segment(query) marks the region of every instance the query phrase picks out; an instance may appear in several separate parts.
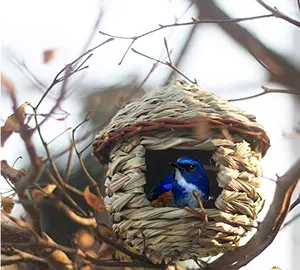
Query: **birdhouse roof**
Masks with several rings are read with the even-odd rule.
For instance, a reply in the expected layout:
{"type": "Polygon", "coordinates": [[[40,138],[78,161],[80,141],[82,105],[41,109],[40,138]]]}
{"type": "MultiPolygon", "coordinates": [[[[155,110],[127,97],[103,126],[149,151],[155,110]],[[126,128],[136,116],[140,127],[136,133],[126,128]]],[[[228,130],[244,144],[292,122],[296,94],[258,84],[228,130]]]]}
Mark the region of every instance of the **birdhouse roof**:
{"type": "Polygon", "coordinates": [[[113,141],[121,140],[137,134],[138,133],[148,132],[154,129],[191,128],[196,128],[199,123],[204,122],[208,123],[213,128],[217,128],[231,132],[240,134],[243,139],[249,142],[256,151],[265,154],[269,146],[269,139],[261,125],[256,122],[256,117],[232,105],[226,100],[221,98],[206,90],[202,89],[197,84],[190,84],[183,80],[175,80],[169,86],[161,87],[149,92],[140,99],[132,102],[128,104],[118,112],[105,129],[102,130],[96,138],[94,145],[94,151],[98,152],[105,148],[113,141]]]}

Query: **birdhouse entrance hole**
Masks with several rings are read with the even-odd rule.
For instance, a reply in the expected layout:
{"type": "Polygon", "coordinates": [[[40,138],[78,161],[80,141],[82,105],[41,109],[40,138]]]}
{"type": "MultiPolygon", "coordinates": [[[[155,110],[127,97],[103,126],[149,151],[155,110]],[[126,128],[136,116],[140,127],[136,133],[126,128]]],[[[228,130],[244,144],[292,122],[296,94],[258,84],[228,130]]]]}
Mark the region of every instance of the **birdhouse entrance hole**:
{"type": "Polygon", "coordinates": [[[205,208],[215,208],[214,202],[220,193],[221,193],[222,189],[218,187],[217,178],[218,169],[215,165],[215,162],[211,159],[213,151],[186,150],[177,149],[169,149],[165,150],[147,150],[145,155],[146,169],[147,167],[145,174],[147,182],[144,187],[146,194],[150,192],[155,185],[160,181],[168,174],[175,169],[168,164],[171,162],[175,162],[179,158],[183,156],[187,156],[192,157],[196,159],[201,162],[205,169],[209,179],[210,191],[209,195],[213,198],[208,201],[205,208]]]}

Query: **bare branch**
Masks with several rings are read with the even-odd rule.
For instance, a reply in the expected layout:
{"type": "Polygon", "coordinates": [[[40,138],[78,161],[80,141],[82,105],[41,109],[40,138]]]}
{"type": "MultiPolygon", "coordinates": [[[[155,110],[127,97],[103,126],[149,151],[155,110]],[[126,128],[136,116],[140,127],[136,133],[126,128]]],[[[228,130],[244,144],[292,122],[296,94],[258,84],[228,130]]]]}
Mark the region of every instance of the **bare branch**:
{"type": "Polygon", "coordinates": [[[134,253],[129,250],[122,245],[119,244],[107,237],[102,233],[101,234],[102,229],[101,228],[102,226],[106,228],[107,228],[107,226],[102,224],[98,224],[97,236],[98,236],[100,240],[101,240],[105,243],[113,247],[130,257],[134,261],[138,261],[143,262],[148,264],[152,264],[151,263],[147,257],[137,254],[134,253]]]}
{"type": "MultiPolygon", "coordinates": [[[[85,212],[73,199],[65,190],[63,186],[64,181],[63,180],[53,159],[48,146],[49,144],[45,141],[41,132],[41,129],[37,119],[35,107],[31,106],[34,111],[34,117],[36,125],[37,130],[41,141],[43,145],[48,157],[47,161],[49,161],[51,167],[54,173],[54,177],[50,179],[52,179],[52,180],[62,192],[65,197],[71,204],[74,207],[83,215],[86,216],[85,212]]],[[[46,171],[49,169],[45,169],[46,171]]],[[[46,162],[45,160],[44,163],[46,162]]]]}
{"type": "Polygon", "coordinates": [[[14,167],[9,166],[6,160],[1,160],[1,174],[4,178],[8,178],[12,183],[15,183],[19,181],[22,177],[26,176],[26,172],[23,170],[19,170],[12,168],[14,167]]]}
{"type": "Polygon", "coordinates": [[[296,200],[291,204],[289,212],[290,211],[292,211],[299,203],[300,205],[300,191],[299,194],[296,200]]]}
{"type": "MultiPolygon", "coordinates": [[[[60,250],[67,254],[70,254],[79,256],[85,260],[89,261],[95,265],[111,267],[127,267],[125,266],[132,267],[143,267],[159,269],[166,269],[164,264],[157,265],[153,264],[145,257],[133,253],[128,250],[123,250],[125,254],[125,252],[132,254],[133,258],[140,258],[131,262],[106,261],[96,258],[95,258],[86,253],[81,250],[76,249],[57,244],[53,241],[48,241],[35,234],[34,233],[35,241],[31,241],[26,243],[22,242],[12,243],[2,242],[2,248],[31,248],[43,250],[43,252],[46,252],[46,256],[48,256],[47,253],[49,253],[53,250],[60,250]]],[[[31,230],[31,227],[27,223],[14,218],[9,217],[12,219],[19,225],[27,229],[31,230]]],[[[116,245],[108,238],[102,235],[103,242],[104,240],[120,248],[123,246],[116,245]]],[[[97,226],[92,226],[96,229],[97,226]]]]}
{"type": "MultiPolygon", "coordinates": [[[[62,74],[66,71],[69,70],[64,77],[64,80],[68,77],[81,70],[79,69],[77,69],[73,70],[73,65],[83,58],[84,57],[89,54],[93,51],[106,44],[114,40],[112,37],[104,42],[87,51],[81,55],[73,61],[65,66],[63,69],[61,69],[55,77],[50,85],[39,101],[37,105],[36,104],[35,109],[36,111],[44,99],[54,86],[58,83],[62,81],[62,78],[59,76],[62,74]]],[[[87,59],[90,57],[89,55],[87,59]]]]}
{"type": "Polygon", "coordinates": [[[13,264],[21,262],[33,262],[38,263],[47,264],[47,262],[46,260],[42,258],[31,254],[20,250],[14,249],[13,250],[16,254],[9,256],[4,255],[0,254],[4,257],[1,257],[1,265],[4,266],[13,264]]]}
{"type": "Polygon", "coordinates": [[[133,45],[138,39],[164,29],[172,27],[187,26],[198,24],[210,24],[215,23],[219,24],[234,23],[253,20],[267,18],[274,17],[274,15],[272,14],[268,14],[266,15],[254,16],[248,17],[231,19],[219,20],[202,20],[194,19],[190,22],[182,23],[176,23],[164,25],[159,25],[159,27],[142,34],[135,36],[130,37],[128,36],[123,36],[113,35],[106,33],[102,31],[99,31],[100,34],[113,38],[122,39],[132,40],[130,44],[126,50],[119,64],[120,66],[127,54],[133,45]]]}
{"type": "Polygon", "coordinates": [[[215,261],[208,266],[207,269],[238,269],[248,263],[266,249],[273,241],[290,210],[290,201],[294,190],[300,178],[300,158],[283,176],[278,179],[274,196],[275,200],[274,199],[267,214],[263,221],[260,224],[257,232],[245,246],[238,247],[235,249],[226,253],[220,258],[215,261]]]}
{"type": "MultiPolygon", "coordinates": [[[[260,41],[253,36],[247,29],[238,24],[230,23],[232,24],[219,24],[220,28],[222,29],[239,44],[243,47],[268,67],[268,71],[269,70],[273,71],[269,74],[270,76],[270,81],[277,82],[282,84],[290,88],[295,90],[300,91],[300,70],[283,56],[272,50],[265,45],[260,41]]],[[[218,7],[214,1],[207,1],[197,0],[195,2],[197,7],[201,12],[201,16],[205,18],[222,20],[231,18],[222,10],[218,7]]]]}
{"type": "Polygon", "coordinates": [[[164,62],[157,59],[153,58],[149,56],[139,52],[132,48],[131,50],[135,53],[145,57],[146,58],[150,59],[151,60],[156,61],[156,62],[167,66],[171,68],[177,72],[179,74],[185,78],[185,79],[194,84],[198,84],[197,83],[194,79],[194,81],[189,78],[179,70],[178,69],[178,68],[173,65],[172,64],[168,62],[164,62]]]}
{"type": "Polygon", "coordinates": [[[228,99],[229,102],[234,102],[239,101],[246,100],[254,98],[268,94],[273,93],[290,94],[296,95],[300,95],[300,92],[292,90],[278,89],[274,89],[268,88],[264,86],[262,86],[263,92],[253,95],[245,97],[233,99],[228,99]]]}
{"type": "Polygon", "coordinates": [[[1,245],[3,242],[20,243],[27,243],[31,240],[32,236],[29,231],[19,226],[14,222],[9,219],[6,215],[2,213],[3,211],[2,209],[1,212],[1,245]]]}
{"type": "Polygon", "coordinates": [[[35,76],[35,75],[28,67],[23,60],[19,60],[11,51],[6,48],[5,48],[4,52],[6,53],[11,61],[24,75],[28,77],[30,81],[34,84],[36,88],[42,91],[43,91],[47,88],[45,84],[35,76]]]}
{"type": "Polygon", "coordinates": [[[68,128],[56,136],[51,140],[47,143],[49,145],[61,136],[68,131],[72,129],[70,128],[68,128]]]}
{"type": "Polygon", "coordinates": [[[56,204],[56,205],[59,210],[63,210],[61,211],[72,220],[75,222],[84,226],[90,226],[95,228],[97,224],[96,225],[96,221],[94,217],[82,217],[78,215],[68,207],[60,201],[59,200],[56,204]]]}
{"type": "Polygon", "coordinates": [[[45,201],[32,200],[24,199],[14,199],[6,197],[4,197],[0,196],[1,202],[4,203],[19,203],[24,205],[25,204],[37,205],[38,204],[54,204],[57,200],[56,198],[47,200],[45,201]]]}
{"type": "Polygon", "coordinates": [[[20,136],[24,143],[30,159],[32,167],[31,168],[29,174],[20,181],[17,182],[15,186],[17,190],[19,196],[23,197],[27,186],[34,184],[40,177],[43,171],[44,167],[41,158],[37,154],[35,147],[32,141],[32,131],[28,130],[24,123],[24,117],[18,109],[17,111],[18,105],[14,87],[11,83],[7,84],[8,90],[7,88],[9,94],[12,101],[14,114],[15,114],[16,120],[20,126],[20,136]]]}
{"type": "Polygon", "coordinates": [[[16,159],[13,163],[12,167],[14,167],[19,160],[24,158],[21,156],[20,156],[17,158],[16,159]]]}
{"type": "MultiPolygon", "coordinates": [[[[175,66],[179,67],[181,62],[184,57],[185,54],[188,50],[188,48],[193,37],[196,32],[196,29],[197,25],[194,25],[189,33],[187,38],[184,43],[183,47],[181,48],[181,52],[177,59],[176,60],[174,66],[175,66]]],[[[169,76],[167,80],[165,81],[167,82],[171,80],[176,72],[177,71],[173,70],[172,71],[169,76]]]]}
{"type": "Polygon", "coordinates": [[[167,42],[166,38],[164,36],[164,43],[167,53],[167,54],[169,61],[170,65],[174,65],[172,64],[172,60],[170,54],[170,53],[167,42]]]}
{"type": "Polygon", "coordinates": [[[84,46],[84,49],[83,47],[82,53],[85,53],[88,49],[88,48],[94,37],[100,24],[103,17],[103,9],[100,9],[95,21],[94,24],[93,28],[89,37],[84,46]]]}
{"type": "Polygon", "coordinates": [[[64,175],[64,182],[67,183],[68,183],[68,182],[70,178],[73,162],[74,156],[74,151],[73,147],[74,147],[72,140],[71,142],[71,147],[70,149],[67,163],[64,175]]]}
{"type": "Polygon", "coordinates": [[[274,16],[275,17],[282,19],[298,27],[300,27],[300,22],[290,17],[279,10],[275,7],[273,8],[269,5],[264,2],[265,1],[260,0],[256,0],[256,2],[257,2],[266,9],[271,12],[274,16]]]}

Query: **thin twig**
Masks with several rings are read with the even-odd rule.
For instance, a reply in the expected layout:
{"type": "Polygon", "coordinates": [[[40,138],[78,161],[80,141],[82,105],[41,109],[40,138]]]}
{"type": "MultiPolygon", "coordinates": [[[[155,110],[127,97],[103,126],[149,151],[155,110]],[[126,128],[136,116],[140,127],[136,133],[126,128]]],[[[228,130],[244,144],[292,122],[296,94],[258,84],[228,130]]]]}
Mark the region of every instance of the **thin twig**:
{"type": "Polygon", "coordinates": [[[167,54],[169,61],[170,65],[174,65],[172,64],[172,60],[170,54],[170,53],[167,42],[166,38],[164,36],[164,43],[167,53],[167,54]]]}
{"type": "Polygon", "coordinates": [[[70,130],[72,129],[70,127],[68,128],[56,136],[46,144],[48,144],[48,146],[57,139],[65,133],[70,130]]]}
{"type": "MultiPolygon", "coordinates": [[[[270,81],[279,83],[286,86],[291,89],[300,90],[300,70],[283,55],[279,54],[267,46],[259,40],[251,33],[247,29],[238,24],[231,23],[233,24],[219,24],[219,27],[226,33],[235,41],[240,45],[246,50],[253,54],[263,63],[272,71],[269,75],[269,79],[270,81]]],[[[204,18],[221,20],[232,19],[213,1],[206,1],[198,0],[195,1],[197,9],[201,12],[201,16],[204,18]]]]}
{"type": "Polygon", "coordinates": [[[54,204],[57,200],[56,198],[40,201],[35,200],[21,199],[14,199],[6,197],[4,197],[0,196],[1,202],[6,203],[18,203],[23,205],[24,204],[38,205],[39,204],[54,204]]]}
{"type": "Polygon", "coordinates": [[[13,163],[12,167],[14,167],[16,164],[18,160],[23,159],[22,155],[21,157],[20,155],[13,163]]]}
{"type": "MultiPolygon", "coordinates": [[[[179,53],[179,57],[176,60],[176,64],[175,62],[174,66],[178,66],[180,61],[182,58],[191,38],[195,32],[196,27],[197,25],[196,24],[192,26],[192,30],[189,33],[189,35],[181,49],[181,53],[179,53]]],[[[154,72],[158,66],[158,62],[154,62],[152,66],[145,78],[143,80],[137,88],[141,88],[146,82],[154,72]]],[[[192,1],[182,13],[179,17],[176,17],[174,13],[174,23],[178,23],[178,22],[194,4],[194,1],[192,1]]],[[[172,28],[167,37],[166,40],[170,39],[176,29],[177,28],[172,28]]],[[[171,70],[171,72],[169,76],[165,81],[165,83],[163,83],[163,85],[170,80],[173,76],[174,70],[171,70]]],[[[164,50],[162,50],[158,58],[160,61],[164,54],[164,50]]],[[[171,50],[170,53],[171,55],[171,50]]]]}
{"type": "MultiPolygon", "coordinates": [[[[39,137],[46,152],[47,156],[47,161],[49,161],[51,167],[54,173],[54,178],[53,176],[52,180],[62,192],[65,197],[71,204],[74,207],[83,215],[86,216],[85,212],[74,200],[65,190],[63,186],[63,180],[53,159],[49,148],[48,145],[44,139],[42,133],[41,134],[41,129],[37,119],[36,112],[36,108],[32,106],[31,106],[34,112],[34,117],[39,137]]],[[[45,170],[50,178],[51,174],[47,168],[45,170]]],[[[45,160],[44,163],[46,162],[45,160]]]]}
{"type": "Polygon", "coordinates": [[[153,58],[149,56],[139,52],[132,48],[131,50],[135,53],[140,55],[151,60],[156,61],[156,62],[167,66],[171,68],[176,71],[176,72],[182,76],[187,80],[193,84],[194,84],[198,83],[194,80],[194,81],[189,78],[184,74],[176,67],[170,63],[169,62],[165,62],[161,61],[158,59],[153,58]]]}
{"type": "Polygon", "coordinates": [[[84,195],[84,193],[78,189],[73,186],[66,183],[64,183],[63,186],[67,189],[76,194],[83,197],[84,195]]]}
{"type": "Polygon", "coordinates": [[[201,198],[198,192],[196,191],[198,190],[194,190],[193,193],[193,195],[196,199],[198,203],[201,210],[205,216],[205,219],[204,220],[206,224],[208,221],[208,217],[206,212],[205,211],[201,198]]]}
{"type": "MultiPolygon", "coordinates": [[[[87,214],[65,190],[66,186],[63,180],[60,178],[63,181],[57,181],[57,179],[52,174],[48,168],[45,168],[45,172],[46,172],[50,180],[55,184],[56,184],[57,188],[62,191],[63,194],[74,208],[82,215],[85,216],[87,216],[87,214]]],[[[46,195],[49,196],[49,194],[46,195]]]]}
{"type": "Polygon", "coordinates": [[[206,269],[230,269],[235,270],[245,265],[261,253],[272,243],[285,219],[290,209],[290,201],[294,190],[300,178],[300,158],[283,176],[278,179],[274,196],[274,199],[266,216],[260,224],[256,233],[246,245],[227,252],[221,257],[209,265],[206,269]]]}
{"type": "Polygon", "coordinates": [[[45,84],[35,76],[35,75],[28,67],[23,60],[19,60],[9,49],[5,48],[4,52],[6,53],[11,60],[11,61],[24,75],[28,77],[30,81],[32,81],[36,88],[42,91],[43,91],[47,88],[45,84]]]}
{"type": "MultiPolygon", "coordinates": [[[[154,72],[157,69],[159,62],[156,61],[156,62],[152,64],[152,66],[147,74],[140,84],[137,87],[137,89],[141,89],[148,80],[150,77],[154,72]]],[[[162,52],[158,58],[160,62],[162,60],[160,60],[161,58],[163,53],[162,52]]],[[[167,57],[163,60],[165,61],[165,60],[167,57]]]]}
{"type": "Polygon", "coordinates": [[[105,243],[115,248],[123,253],[128,256],[135,261],[138,261],[143,262],[148,264],[151,263],[149,259],[146,257],[142,255],[136,254],[133,252],[127,249],[122,245],[119,244],[107,237],[101,233],[101,226],[105,226],[103,227],[107,228],[107,226],[103,224],[100,224],[98,223],[99,230],[98,228],[97,232],[97,236],[105,243]]]}
{"type": "Polygon", "coordinates": [[[67,181],[69,181],[72,169],[73,162],[74,156],[74,148],[73,150],[74,146],[72,141],[71,140],[71,145],[70,149],[67,163],[64,175],[64,182],[67,183],[69,182],[67,181]]]}
{"type": "MultiPolygon", "coordinates": [[[[205,212],[201,198],[197,190],[193,190],[193,195],[196,199],[199,205],[199,207],[204,215],[204,217],[201,229],[199,230],[198,228],[198,234],[196,238],[194,239],[189,247],[187,247],[187,250],[185,250],[186,253],[196,244],[202,235],[204,231],[206,225],[208,221],[208,217],[206,212],[205,212]]],[[[198,212],[197,210],[193,209],[194,210],[197,212],[198,212]]]]}
{"type": "Polygon", "coordinates": [[[1,266],[5,266],[22,262],[32,262],[36,263],[47,264],[47,261],[44,259],[35,255],[28,253],[14,248],[12,249],[15,253],[17,253],[10,256],[1,256],[1,266]]]}
{"type": "Polygon", "coordinates": [[[99,9],[99,12],[94,23],[94,25],[90,35],[83,48],[82,53],[85,53],[88,49],[88,48],[94,37],[97,31],[103,17],[103,9],[99,9]]]}
{"type": "Polygon", "coordinates": [[[262,86],[263,92],[253,95],[245,97],[233,99],[228,99],[229,102],[234,102],[239,101],[246,100],[262,96],[268,94],[273,93],[290,94],[296,95],[300,95],[300,92],[293,90],[278,89],[274,89],[268,88],[264,86],[262,86]]]}
{"type": "Polygon", "coordinates": [[[5,212],[4,211],[0,212],[13,222],[17,224],[19,226],[29,231],[35,239],[39,239],[40,237],[39,235],[33,227],[28,223],[24,221],[11,216],[5,212]]]}
{"type": "Polygon", "coordinates": [[[22,178],[22,181],[18,181],[15,186],[17,190],[18,195],[21,196],[25,191],[28,185],[35,183],[40,177],[43,171],[44,166],[41,159],[37,154],[36,150],[31,137],[32,133],[26,128],[24,124],[23,117],[19,112],[17,109],[17,103],[18,105],[17,99],[15,94],[15,90],[13,86],[11,86],[11,89],[8,89],[9,94],[11,98],[13,105],[13,110],[17,120],[20,126],[20,134],[21,138],[25,144],[26,149],[28,153],[31,163],[32,167],[27,177],[22,178]]]}
{"type": "MultiPolygon", "coordinates": [[[[28,248],[41,249],[45,252],[50,252],[57,249],[62,251],[65,253],[70,254],[77,255],[86,260],[96,265],[102,266],[113,267],[143,267],[161,269],[165,268],[164,264],[159,265],[155,265],[150,262],[146,257],[142,256],[139,260],[135,260],[131,262],[106,261],[95,258],[80,250],[72,248],[57,244],[53,241],[48,241],[42,238],[37,234],[34,231],[29,224],[25,222],[9,216],[5,214],[14,222],[20,226],[30,231],[34,237],[35,241],[33,241],[26,243],[8,243],[2,242],[2,247],[7,248],[28,248]]],[[[135,258],[139,258],[140,255],[133,253],[125,249],[124,251],[129,253],[135,258]]],[[[96,222],[94,219],[94,223],[87,225],[96,228],[98,227],[94,226],[96,222]]],[[[104,239],[111,243],[110,239],[102,236],[104,242],[104,239]]],[[[122,248],[122,246],[117,244],[118,248],[122,248]]],[[[82,219],[80,223],[82,224],[82,219]]]]}
{"type": "MultiPolygon", "coordinates": [[[[51,90],[57,83],[61,81],[60,75],[68,69],[71,70],[72,70],[73,63],[74,64],[93,51],[106,44],[114,40],[113,38],[109,38],[109,39],[98,45],[87,51],[81,55],[73,61],[67,65],[62,69],[61,69],[55,77],[50,85],[39,101],[35,107],[36,111],[44,99],[51,90]]],[[[79,70],[75,71],[69,72],[68,76],[70,76],[79,71],[79,70]]],[[[65,78],[63,79],[66,79],[66,75],[65,78]]]]}
{"type": "Polygon", "coordinates": [[[278,72],[273,71],[268,65],[268,64],[263,61],[253,52],[250,49],[249,52],[261,66],[267,70],[271,75],[278,78],[278,74],[277,74],[278,72]]]}
{"type": "Polygon", "coordinates": [[[299,194],[296,200],[291,204],[289,212],[290,211],[292,211],[299,203],[300,205],[300,191],[299,194]]]}
{"type": "Polygon", "coordinates": [[[275,7],[273,8],[269,5],[264,2],[265,1],[260,0],[256,0],[256,2],[257,2],[266,9],[271,12],[274,16],[275,17],[282,19],[298,27],[300,27],[300,22],[290,17],[279,10],[275,7]]]}
{"type": "MultiPolygon", "coordinates": [[[[14,87],[11,83],[7,84],[8,89],[7,89],[13,104],[13,110],[17,121],[20,127],[20,136],[24,143],[31,162],[31,167],[29,173],[21,177],[18,181],[14,183],[15,188],[19,198],[22,199],[27,199],[26,191],[27,187],[36,183],[40,178],[42,174],[44,169],[44,165],[41,158],[38,155],[35,147],[32,140],[32,131],[28,130],[24,123],[24,119],[22,114],[21,114],[20,110],[17,110],[17,106],[18,102],[17,101],[16,92],[14,87]]],[[[32,222],[37,234],[41,234],[40,217],[39,213],[35,207],[31,205],[23,204],[25,210],[31,218],[32,222]]]]}
{"type": "Polygon", "coordinates": [[[76,126],[72,131],[72,139],[73,145],[81,166],[84,172],[89,180],[92,184],[92,185],[96,187],[96,191],[99,197],[100,196],[102,199],[101,191],[100,193],[100,188],[98,184],[95,180],[90,174],[87,169],[84,163],[82,156],[82,152],[79,152],[76,146],[75,135],[76,130],[85,123],[89,121],[89,115],[91,112],[90,110],[86,115],[83,121],[76,126]]]}
{"type": "MultiPolygon", "coordinates": [[[[197,25],[193,25],[193,26],[188,35],[188,36],[184,42],[184,44],[181,48],[181,52],[175,62],[174,66],[178,66],[179,67],[181,62],[184,57],[185,53],[188,52],[189,44],[190,46],[190,41],[191,41],[193,37],[196,32],[197,25]]],[[[166,81],[166,82],[170,81],[173,77],[175,72],[177,71],[173,70],[172,71],[166,81]]]]}
{"type": "Polygon", "coordinates": [[[138,39],[164,29],[172,27],[186,26],[198,24],[213,24],[211,23],[219,24],[234,23],[253,20],[267,18],[274,17],[274,15],[272,14],[268,14],[266,15],[254,16],[248,17],[231,19],[219,20],[200,20],[194,19],[190,22],[180,23],[176,23],[164,25],[159,25],[159,27],[142,34],[135,36],[123,36],[113,35],[106,33],[102,31],[99,31],[100,34],[110,37],[119,39],[123,39],[132,40],[130,44],[126,50],[119,64],[119,65],[122,63],[126,56],[128,52],[133,45],[138,39]]]}

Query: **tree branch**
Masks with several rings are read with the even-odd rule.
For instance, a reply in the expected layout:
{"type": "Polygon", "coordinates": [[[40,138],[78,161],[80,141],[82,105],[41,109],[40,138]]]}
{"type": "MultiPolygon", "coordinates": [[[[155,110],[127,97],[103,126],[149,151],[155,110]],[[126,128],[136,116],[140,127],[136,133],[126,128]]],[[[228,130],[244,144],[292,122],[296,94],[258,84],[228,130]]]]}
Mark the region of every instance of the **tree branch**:
{"type": "Polygon", "coordinates": [[[135,36],[124,36],[112,35],[108,33],[101,31],[98,32],[101,34],[112,38],[123,39],[132,40],[130,44],[126,50],[120,62],[119,61],[119,65],[121,65],[127,54],[130,49],[137,40],[143,37],[164,29],[172,27],[187,26],[199,24],[210,24],[214,23],[221,24],[234,23],[252,20],[267,18],[274,17],[274,15],[272,14],[268,14],[266,15],[255,16],[240,18],[236,18],[234,19],[230,18],[218,20],[207,19],[207,20],[203,19],[199,20],[200,19],[194,19],[190,22],[180,23],[176,23],[164,25],[159,25],[159,27],[139,35],[135,36]]]}
{"type": "Polygon", "coordinates": [[[283,176],[278,179],[274,196],[274,199],[265,218],[260,224],[257,232],[247,244],[226,253],[220,258],[215,261],[208,266],[207,269],[238,269],[246,264],[256,257],[268,247],[273,241],[290,210],[290,203],[293,192],[300,178],[300,158],[283,176]]]}
{"type": "Polygon", "coordinates": [[[42,258],[39,257],[23,251],[14,249],[16,252],[17,253],[10,256],[9,256],[1,254],[2,258],[1,256],[1,265],[4,266],[22,262],[33,262],[38,263],[47,264],[47,261],[42,258]]]}
{"type": "MultiPolygon", "coordinates": [[[[194,25],[189,33],[187,38],[184,43],[183,47],[181,48],[181,52],[179,56],[176,60],[174,66],[175,66],[179,67],[181,62],[185,55],[188,51],[190,44],[191,41],[195,34],[197,25],[194,25]]],[[[172,71],[169,76],[167,80],[165,81],[167,82],[171,80],[176,72],[173,68],[172,71]]]]}
{"type": "Polygon", "coordinates": [[[273,8],[269,5],[264,2],[265,1],[260,0],[256,0],[259,4],[269,11],[276,17],[284,20],[298,27],[300,27],[300,22],[288,16],[279,10],[275,7],[273,8]]]}
{"type": "Polygon", "coordinates": [[[175,71],[182,76],[191,83],[193,84],[197,84],[196,80],[194,78],[194,81],[192,80],[187,76],[180,71],[177,67],[172,64],[168,62],[164,62],[159,60],[160,59],[156,59],[144,54],[139,52],[132,48],[131,50],[135,53],[140,55],[151,60],[156,61],[156,63],[159,63],[165,65],[169,67],[175,71]]]}
{"type": "Polygon", "coordinates": [[[273,93],[291,94],[296,95],[300,95],[300,92],[291,90],[279,89],[274,89],[268,88],[264,86],[262,86],[263,91],[260,93],[253,95],[245,97],[233,99],[228,99],[229,102],[234,102],[239,101],[246,100],[254,98],[268,94],[273,93]]]}
{"type": "MultiPolygon", "coordinates": [[[[240,25],[232,23],[230,24],[219,24],[219,27],[222,29],[232,38],[239,44],[253,55],[262,63],[272,72],[269,72],[270,78],[269,76],[270,81],[276,82],[285,85],[290,88],[300,92],[300,70],[286,59],[287,58],[277,53],[269,48],[260,41],[255,38],[252,34],[240,25]]],[[[196,5],[201,13],[201,17],[204,18],[219,20],[228,20],[231,18],[216,5],[214,1],[195,0],[196,5]]]]}

